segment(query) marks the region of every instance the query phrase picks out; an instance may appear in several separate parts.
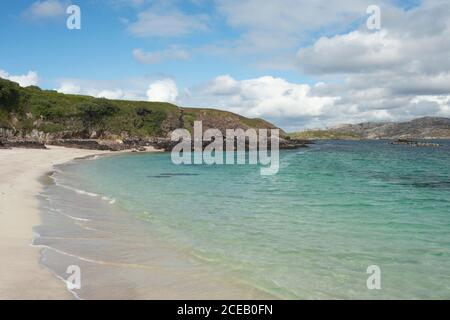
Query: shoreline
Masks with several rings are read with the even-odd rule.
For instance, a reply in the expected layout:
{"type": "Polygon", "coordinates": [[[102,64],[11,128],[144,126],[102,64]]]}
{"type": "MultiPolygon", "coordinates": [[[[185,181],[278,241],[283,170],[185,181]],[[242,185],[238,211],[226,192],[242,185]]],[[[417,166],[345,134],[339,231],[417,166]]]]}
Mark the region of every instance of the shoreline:
{"type": "Polygon", "coordinates": [[[82,288],[74,291],[68,290],[78,299],[96,300],[101,299],[127,300],[194,299],[231,299],[237,297],[247,300],[252,299],[272,299],[276,297],[262,289],[235,278],[229,277],[223,271],[207,265],[202,259],[181,247],[157,238],[148,228],[147,224],[135,217],[135,213],[115,204],[115,198],[79,183],[74,174],[83,157],[66,164],[56,166],[50,182],[46,183],[41,195],[41,211],[42,224],[35,228],[37,236],[33,244],[41,248],[41,264],[62,282],[67,276],[66,271],[67,265],[77,265],[82,271],[82,288]]]}
{"type": "MultiPolygon", "coordinates": [[[[64,260],[49,258],[53,262],[59,262],[78,257],[47,247],[40,237],[40,231],[34,228],[45,227],[46,215],[43,215],[41,197],[46,190],[46,177],[59,165],[96,156],[104,156],[128,153],[123,151],[119,152],[79,149],[51,146],[46,149],[10,149],[0,150],[0,254],[4,261],[0,266],[0,300],[70,300],[79,298],[78,293],[68,289],[59,269],[59,272],[48,265],[48,249],[64,256],[64,260]]],[[[141,266],[108,259],[96,261],[80,260],[84,262],[109,268],[125,267],[126,272],[141,272],[140,270],[152,269],[151,273],[134,275],[143,277],[152,290],[148,291],[145,285],[137,290],[130,291],[130,287],[123,287],[125,294],[111,294],[99,285],[98,291],[86,299],[104,298],[109,299],[160,299],[164,298],[185,299],[192,296],[196,299],[241,297],[246,300],[258,298],[262,299],[275,298],[271,294],[255,287],[236,282],[232,285],[221,279],[222,273],[204,277],[205,270],[176,248],[151,240],[141,231],[139,241],[146,240],[151,259],[141,266]],[[153,262],[155,258],[162,259],[169,265],[168,269],[162,268],[153,262]],[[178,290],[179,284],[189,289],[178,290]],[[156,285],[159,289],[154,291],[156,285]],[[183,271],[178,270],[181,266],[183,271]]],[[[129,223],[141,223],[125,217],[129,223]]],[[[158,152],[159,150],[149,149],[145,152],[158,152]]],[[[121,212],[116,218],[124,218],[121,212]]],[[[56,226],[55,232],[62,232],[56,226]]]]}
{"type": "Polygon", "coordinates": [[[115,153],[108,151],[89,150],[50,146],[46,149],[10,149],[0,150],[0,253],[2,260],[0,267],[0,299],[31,299],[35,300],[50,299],[73,299],[72,295],[66,288],[63,282],[55,277],[52,272],[40,264],[40,248],[32,245],[32,241],[34,237],[33,228],[41,223],[41,218],[39,212],[39,201],[38,197],[44,186],[40,179],[53,169],[55,165],[66,163],[75,159],[98,155],[111,154],[115,153]]]}

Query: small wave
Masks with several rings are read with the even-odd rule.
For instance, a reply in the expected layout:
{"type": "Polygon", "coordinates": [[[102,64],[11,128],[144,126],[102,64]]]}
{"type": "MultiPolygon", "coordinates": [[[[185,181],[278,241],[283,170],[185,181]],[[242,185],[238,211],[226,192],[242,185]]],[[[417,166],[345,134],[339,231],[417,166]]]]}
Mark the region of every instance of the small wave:
{"type": "Polygon", "coordinates": [[[102,196],[101,199],[109,203],[110,204],[114,204],[116,203],[116,199],[115,198],[111,198],[106,196],[102,196]]]}
{"type": "Polygon", "coordinates": [[[34,246],[36,240],[42,236],[37,232],[37,231],[33,229],[32,233],[31,246],[34,246]]]}
{"type": "Polygon", "coordinates": [[[62,212],[61,213],[61,214],[67,217],[76,221],[87,222],[91,221],[89,220],[91,219],[80,218],[72,216],[68,214],[66,214],[62,212]]]}
{"type": "Polygon", "coordinates": [[[73,191],[79,194],[85,195],[93,197],[99,197],[99,194],[94,193],[83,190],[82,190],[75,188],[62,185],[58,185],[73,191]]]}
{"type": "Polygon", "coordinates": [[[86,262],[94,264],[111,266],[118,267],[128,268],[145,269],[153,271],[159,267],[157,267],[149,265],[138,264],[134,263],[127,263],[111,261],[96,260],[94,259],[84,257],[64,251],[55,248],[47,245],[39,244],[41,245],[32,245],[39,248],[55,251],[54,252],[86,262]]]}
{"type": "MultiPolygon", "coordinates": [[[[66,289],[73,295],[75,299],[79,300],[83,300],[78,294],[78,293],[74,291],[75,290],[69,288],[69,284],[68,281],[61,276],[53,270],[45,265],[46,264],[41,264],[41,265],[58,279],[62,281],[65,285],[66,289]]],[[[41,261],[44,261],[44,257],[45,256],[41,255],[41,261]]]]}
{"type": "Polygon", "coordinates": [[[81,223],[77,223],[75,224],[82,228],[88,231],[96,231],[96,232],[100,231],[100,230],[90,227],[86,226],[81,223]]]}
{"type": "Polygon", "coordinates": [[[210,257],[205,257],[207,256],[202,255],[202,253],[192,251],[191,254],[193,257],[203,261],[211,263],[211,262],[215,262],[219,261],[218,259],[210,257]]]}
{"type": "Polygon", "coordinates": [[[68,256],[82,261],[91,263],[104,265],[108,263],[100,260],[95,260],[83,257],[73,254],[54,248],[47,245],[40,244],[38,245],[34,245],[35,247],[39,247],[39,248],[51,250],[56,252],[62,255],[68,256]]]}
{"type": "Polygon", "coordinates": [[[112,197],[104,196],[103,196],[99,194],[83,190],[72,187],[57,182],[54,183],[58,186],[77,193],[78,194],[84,195],[92,197],[96,197],[100,198],[105,201],[112,205],[116,203],[116,199],[112,197]]]}
{"type": "Polygon", "coordinates": [[[95,193],[94,193],[79,189],[69,186],[66,185],[60,182],[55,175],[55,173],[61,173],[61,171],[58,171],[54,170],[49,176],[54,182],[56,186],[61,187],[65,189],[73,191],[77,193],[78,194],[87,195],[93,197],[98,197],[99,195],[95,193]]]}
{"type": "Polygon", "coordinates": [[[55,179],[55,174],[60,174],[64,172],[60,169],[59,168],[58,166],[54,166],[51,172],[49,172],[48,176],[49,174],[49,178],[50,177],[53,179],[55,179]]]}
{"type": "Polygon", "coordinates": [[[62,215],[67,217],[73,220],[78,221],[84,222],[88,222],[91,220],[89,219],[81,218],[72,216],[72,215],[67,214],[62,211],[62,210],[45,206],[43,208],[62,215]]]}

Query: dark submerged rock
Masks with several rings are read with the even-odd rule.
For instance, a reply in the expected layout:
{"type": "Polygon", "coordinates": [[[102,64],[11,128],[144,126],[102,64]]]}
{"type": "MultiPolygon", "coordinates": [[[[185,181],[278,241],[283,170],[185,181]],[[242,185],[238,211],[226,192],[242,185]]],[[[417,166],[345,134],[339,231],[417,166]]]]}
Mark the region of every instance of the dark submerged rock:
{"type": "Polygon", "coordinates": [[[390,142],[390,144],[395,145],[408,145],[414,147],[440,147],[440,144],[437,143],[427,142],[416,141],[407,139],[397,139],[397,140],[390,142]]]}

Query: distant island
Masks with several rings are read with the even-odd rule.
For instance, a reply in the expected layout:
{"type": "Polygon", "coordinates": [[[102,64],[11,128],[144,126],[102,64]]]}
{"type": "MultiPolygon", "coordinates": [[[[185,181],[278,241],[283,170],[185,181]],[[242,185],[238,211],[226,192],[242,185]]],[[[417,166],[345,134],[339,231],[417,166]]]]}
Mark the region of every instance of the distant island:
{"type": "Polygon", "coordinates": [[[381,139],[450,139],[450,119],[438,117],[424,117],[405,122],[368,122],[357,124],[348,124],[339,126],[332,128],[320,130],[308,130],[289,134],[291,138],[302,139],[329,139],[352,140],[381,139]]]}

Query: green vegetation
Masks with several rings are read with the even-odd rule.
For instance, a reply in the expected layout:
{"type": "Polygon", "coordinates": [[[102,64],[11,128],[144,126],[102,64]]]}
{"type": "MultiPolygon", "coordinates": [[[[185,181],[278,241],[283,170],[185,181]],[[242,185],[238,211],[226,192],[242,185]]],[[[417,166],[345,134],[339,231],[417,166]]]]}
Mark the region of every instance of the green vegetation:
{"type": "MultiPolygon", "coordinates": [[[[243,129],[252,128],[264,128],[269,129],[278,127],[262,119],[257,118],[253,119],[247,118],[234,113],[221,111],[222,110],[203,108],[183,108],[183,119],[184,127],[189,130],[192,130],[194,121],[202,119],[204,128],[217,128],[223,132],[227,129],[234,129],[239,127],[243,129]]],[[[282,130],[280,134],[285,135],[285,134],[282,130]]]]}
{"type": "Polygon", "coordinates": [[[296,139],[314,139],[335,140],[351,140],[360,139],[361,137],[354,133],[350,132],[344,132],[333,130],[306,130],[308,131],[297,132],[288,134],[290,137],[296,139]]]}
{"type": "Polygon", "coordinates": [[[87,138],[92,137],[110,139],[125,137],[141,138],[146,137],[160,137],[165,136],[172,130],[183,127],[191,131],[194,121],[203,119],[204,127],[231,128],[240,127],[245,129],[249,127],[260,128],[275,128],[272,124],[260,119],[248,119],[232,113],[211,109],[180,108],[172,104],[159,102],[154,102],[111,100],[78,95],[68,95],[49,90],[43,90],[34,86],[23,88],[13,82],[0,78],[0,128],[12,129],[16,132],[27,133],[34,129],[51,135],[56,138],[87,138]]]}
{"type": "Polygon", "coordinates": [[[4,83],[0,83],[0,105],[3,106],[5,111],[17,111],[20,105],[20,89],[19,85],[9,81],[4,83]]]}

